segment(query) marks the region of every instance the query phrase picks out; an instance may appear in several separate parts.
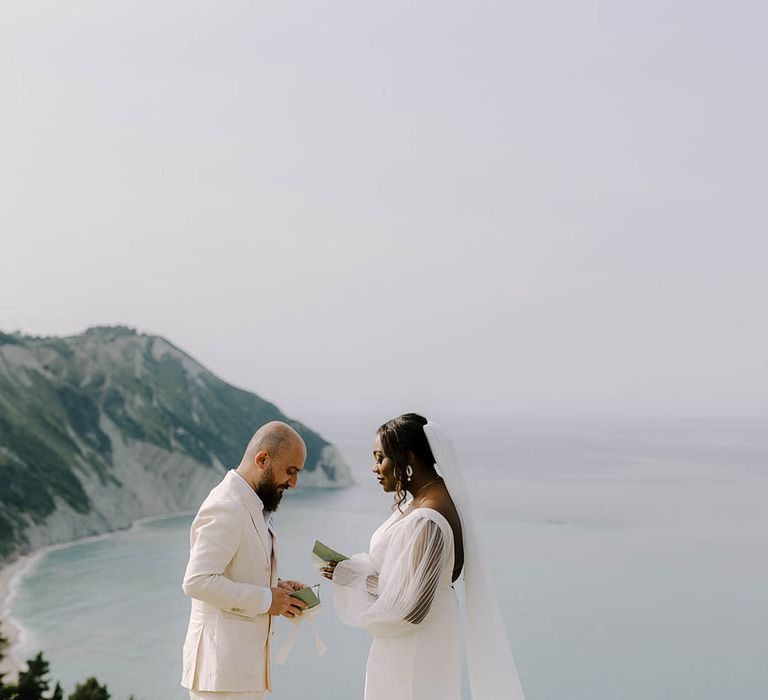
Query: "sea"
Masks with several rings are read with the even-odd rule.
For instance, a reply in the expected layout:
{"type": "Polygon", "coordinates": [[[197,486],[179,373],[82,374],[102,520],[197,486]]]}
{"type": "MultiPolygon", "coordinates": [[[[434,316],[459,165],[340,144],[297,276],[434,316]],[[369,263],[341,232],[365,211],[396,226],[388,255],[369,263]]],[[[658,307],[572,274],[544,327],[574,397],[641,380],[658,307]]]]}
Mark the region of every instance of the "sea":
{"type": "MultiPolygon", "coordinates": [[[[509,639],[528,700],[765,700],[768,696],[768,421],[761,419],[686,420],[682,419],[453,418],[444,425],[453,435],[465,469],[509,639]]],[[[137,523],[132,529],[50,550],[36,560],[19,584],[10,612],[23,634],[18,652],[26,659],[42,649],[51,665],[51,677],[61,682],[67,694],[91,675],[107,685],[113,700],[183,700],[188,694],[180,688],[181,650],[190,607],[180,585],[187,560],[191,513],[137,523]]],[[[345,490],[288,492],[275,516],[281,556],[281,575],[314,584],[322,582],[309,554],[316,538],[347,554],[366,550],[371,532],[390,514],[391,495],[382,493],[371,472],[370,445],[375,424],[356,417],[329,418],[320,431],[342,451],[358,484],[345,490]]],[[[350,700],[362,698],[368,639],[365,631],[344,626],[335,618],[327,584],[321,584],[317,630],[329,650],[321,657],[316,654],[312,630],[304,623],[285,667],[274,666],[274,697],[284,700],[315,698],[350,700]]],[[[293,627],[279,618],[276,649],[293,627]]]]}

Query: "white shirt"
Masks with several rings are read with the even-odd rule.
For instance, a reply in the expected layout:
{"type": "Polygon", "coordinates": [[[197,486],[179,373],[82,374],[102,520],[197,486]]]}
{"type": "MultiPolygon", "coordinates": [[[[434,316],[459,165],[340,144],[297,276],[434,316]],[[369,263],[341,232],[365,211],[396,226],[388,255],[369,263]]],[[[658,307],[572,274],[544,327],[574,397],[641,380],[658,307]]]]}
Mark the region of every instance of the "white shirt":
{"type": "Polygon", "coordinates": [[[269,534],[269,540],[267,546],[267,553],[271,561],[273,546],[273,541],[272,535],[269,529],[270,527],[273,512],[264,510],[263,514],[265,525],[269,534]]]}

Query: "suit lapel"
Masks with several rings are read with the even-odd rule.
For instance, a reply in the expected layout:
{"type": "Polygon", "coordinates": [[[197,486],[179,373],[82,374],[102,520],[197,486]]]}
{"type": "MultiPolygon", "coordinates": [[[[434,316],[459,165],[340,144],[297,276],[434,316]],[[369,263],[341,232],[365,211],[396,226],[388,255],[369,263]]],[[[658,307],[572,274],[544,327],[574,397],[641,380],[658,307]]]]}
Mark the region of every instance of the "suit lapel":
{"type": "Polygon", "coordinates": [[[267,529],[263,514],[263,506],[260,499],[247,482],[234,471],[230,471],[228,475],[235,490],[248,511],[253,524],[262,543],[264,556],[268,564],[271,564],[267,558],[267,554],[270,534],[267,529]]]}

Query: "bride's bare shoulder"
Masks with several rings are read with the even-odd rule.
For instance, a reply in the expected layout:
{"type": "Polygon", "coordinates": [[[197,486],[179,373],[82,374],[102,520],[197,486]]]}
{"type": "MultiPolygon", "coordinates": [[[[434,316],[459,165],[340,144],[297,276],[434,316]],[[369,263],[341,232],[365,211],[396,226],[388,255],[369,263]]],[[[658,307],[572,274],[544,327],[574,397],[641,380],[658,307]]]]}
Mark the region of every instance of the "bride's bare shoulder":
{"type": "Polygon", "coordinates": [[[447,494],[437,494],[426,499],[421,503],[421,507],[430,509],[440,513],[451,526],[455,529],[460,526],[460,520],[453,502],[447,494]]]}
{"type": "Polygon", "coordinates": [[[421,505],[423,508],[427,508],[440,513],[447,522],[452,530],[455,559],[452,580],[456,581],[462,569],[464,561],[463,542],[463,535],[460,518],[453,502],[448,493],[436,495],[424,500],[421,505]]]}

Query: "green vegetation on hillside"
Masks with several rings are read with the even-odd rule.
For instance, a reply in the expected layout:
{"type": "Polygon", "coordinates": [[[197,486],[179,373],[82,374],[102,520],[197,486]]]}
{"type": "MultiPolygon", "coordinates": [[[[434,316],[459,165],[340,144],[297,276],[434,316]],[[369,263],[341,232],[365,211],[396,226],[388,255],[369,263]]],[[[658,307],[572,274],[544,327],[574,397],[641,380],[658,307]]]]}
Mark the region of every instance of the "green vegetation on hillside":
{"type": "Polygon", "coordinates": [[[92,328],[80,335],[62,338],[39,338],[0,332],[0,561],[28,548],[25,531],[30,525],[42,523],[56,508],[58,498],[76,513],[88,513],[93,506],[83,486],[85,479],[121,485],[114,475],[111,431],[116,431],[124,441],[141,441],[175,454],[181,453],[207,467],[236,465],[254,429],[268,420],[285,420],[298,430],[309,448],[305,470],[323,469],[333,481],[334,467],[322,461],[322,451],[328,442],[301,424],[286,418],[276,406],[251,393],[226,384],[163,338],[145,335],[124,327],[92,328]]]}

